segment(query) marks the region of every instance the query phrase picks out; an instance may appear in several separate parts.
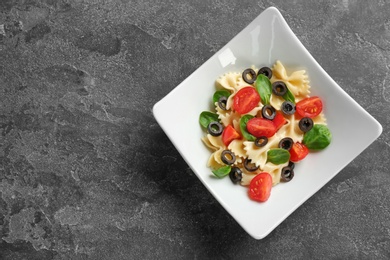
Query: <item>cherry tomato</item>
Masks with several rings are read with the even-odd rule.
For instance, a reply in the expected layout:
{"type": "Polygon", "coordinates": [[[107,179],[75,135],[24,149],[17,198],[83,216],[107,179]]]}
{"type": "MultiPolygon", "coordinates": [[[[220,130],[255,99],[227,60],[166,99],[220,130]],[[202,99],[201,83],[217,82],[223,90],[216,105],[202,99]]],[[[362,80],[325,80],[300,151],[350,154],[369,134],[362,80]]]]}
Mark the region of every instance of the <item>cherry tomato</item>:
{"type": "Polygon", "coordinates": [[[272,178],[270,174],[266,172],[261,172],[252,179],[249,186],[249,190],[248,192],[251,199],[256,201],[263,202],[267,201],[270,196],[272,187],[272,178]]]}
{"type": "Polygon", "coordinates": [[[241,114],[245,114],[251,111],[251,110],[257,106],[260,101],[260,96],[256,90],[252,87],[248,86],[241,89],[235,94],[233,101],[233,106],[234,110],[241,114]]]}
{"type": "Polygon", "coordinates": [[[306,98],[296,103],[296,111],[300,116],[313,118],[319,114],[321,113],[323,106],[321,99],[317,96],[313,96],[313,97],[306,98]]]}
{"type": "Polygon", "coordinates": [[[293,144],[293,145],[289,151],[290,153],[290,161],[295,162],[301,161],[303,159],[308,155],[309,151],[307,147],[304,144],[297,142],[293,144]]]}
{"type": "Polygon", "coordinates": [[[236,131],[232,125],[228,125],[223,131],[222,135],[222,139],[223,143],[227,146],[235,139],[236,139],[240,138],[240,134],[236,131]]]}
{"type": "Polygon", "coordinates": [[[264,136],[268,138],[268,137],[272,137],[276,132],[276,128],[273,122],[267,119],[254,117],[248,121],[246,126],[249,133],[256,137],[260,137],[264,136]]]}
{"type": "Polygon", "coordinates": [[[275,126],[277,132],[285,123],[286,125],[286,120],[282,113],[278,112],[277,112],[275,117],[272,121],[275,126]]]}

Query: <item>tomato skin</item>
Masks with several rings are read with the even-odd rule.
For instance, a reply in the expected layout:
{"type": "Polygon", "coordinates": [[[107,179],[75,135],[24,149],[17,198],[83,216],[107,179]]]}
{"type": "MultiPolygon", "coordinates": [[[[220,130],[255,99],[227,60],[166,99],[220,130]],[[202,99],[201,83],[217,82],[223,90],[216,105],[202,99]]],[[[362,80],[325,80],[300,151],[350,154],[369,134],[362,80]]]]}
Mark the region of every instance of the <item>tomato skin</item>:
{"type": "Polygon", "coordinates": [[[223,143],[227,146],[235,139],[239,139],[241,137],[239,133],[236,131],[232,125],[228,125],[223,131],[222,135],[222,139],[223,143]]]}
{"type": "Polygon", "coordinates": [[[272,121],[275,126],[277,132],[286,122],[287,122],[285,118],[282,113],[278,112],[276,112],[276,116],[275,117],[272,121]]]}
{"type": "Polygon", "coordinates": [[[290,161],[295,162],[301,161],[302,160],[308,155],[309,151],[309,150],[304,144],[297,142],[296,143],[295,142],[290,150],[289,149],[290,155],[290,161]]]}
{"type": "Polygon", "coordinates": [[[260,101],[260,96],[256,90],[255,88],[249,86],[241,89],[236,93],[233,99],[233,106],[234,110],[241,114],[245,114],[249,112],[254,108],[257,106],[260,101]]]}
{"type": "Polygon", "coordinates": [[[267,119],[254,117],[247,122],[247,129],[249,133],[256,137],[263,137],[261,136],[272,137],[276,132],[276,128],[273,122],[267,119]]]}
{"type": "Polygon", "coordinates": [[[323,105],[321,100],[318,96],[314,96],[312,97],[306,98],[296,103],[296,111],[300,116],[313,118],[320,114],[323,108],[323,105]]]}
{"type": "Polygon", "coordinates": [[[272,178],[270,174],[266,172],[261,172],[252,179],[249,186],[249,192],[248,190],[249,197],[253,200],[261,202],[264,202],[268,200],[270,196],[272,187],[272,178]]]}

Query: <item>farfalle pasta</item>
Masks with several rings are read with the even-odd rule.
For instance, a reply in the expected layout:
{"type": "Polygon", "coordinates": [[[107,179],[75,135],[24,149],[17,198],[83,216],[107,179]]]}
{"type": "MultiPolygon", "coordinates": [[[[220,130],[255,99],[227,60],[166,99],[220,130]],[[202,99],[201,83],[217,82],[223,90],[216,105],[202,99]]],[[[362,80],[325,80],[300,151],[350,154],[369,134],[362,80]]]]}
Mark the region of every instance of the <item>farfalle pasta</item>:
{"type": "Polygon", "coordinates": [[[244,142],[246,154],[249,160],[262,169],[264,169],[263,168],[267,161],[267,151],[273,148],[279,147],[278,146],[280,139],[281,138],[277,135],[272,136],[274,137],[270,137],[265,145],[261,147],[258,147],[255,143],[255,142],[250,141],[246,141],[244,142]]]}
{"type": "Polygon", "coordinates": [[[294,142],[302,142],[303,137],[304,133],[299,129],[299,118],[297,118],[295,114],[291,114],[293,115],[287,115],[286,118],[286,123],[281,127],[280,132],[282,132],[284,136],[288,136],[293,139],[294,142]]]}
{"type": "Polygon", "coordinates": [[[306,97],[310,94],[310,88],[308,76],[305,70],[301,70],[295,71],[288,75],[286,69],[280,61],[276,61],[272,69],[273,75],[270,80],[272,84],[276,81],[283,81],[298,101],[306,97]]]}
{"type": "Polygon", "coordinates": [[[309,78],[305,70],[299,70],[288,72],[280,61],[276,61],[272,67],[263,67],[259,69],[252,67],[240,72],[229,72],[219,77],[216,81],[216,91],[212,98],[216,111],[203,111],[199,118],[200,124],[208,133],[201,139],[211,152],[207,165],[215,176],[221,178],[228,175],[233,183],[238,183],[244,186],[249,186],[248,193],[252,200],[263,202],[270,196],[271,188],[281,182],[288,182],[293,179],[295,164],[304,159],[311,150],[321,150],[327,147],[331,141],[331,134],[327,126],[322,100],[317,96],[310,96],[309,78]]]}
{"type": "Polygon", "coordinates": [[[211,168],[218,168],[224,165],[224,164],[221,159],[221,155],[222,151],[226,149],[226,146],[224,145],[220,136],[213,136],[209,134],[208,134],[202,138],[202,140],[206,146],[212,150],[212,152],[207,163],[207,166],[211,168]]]}

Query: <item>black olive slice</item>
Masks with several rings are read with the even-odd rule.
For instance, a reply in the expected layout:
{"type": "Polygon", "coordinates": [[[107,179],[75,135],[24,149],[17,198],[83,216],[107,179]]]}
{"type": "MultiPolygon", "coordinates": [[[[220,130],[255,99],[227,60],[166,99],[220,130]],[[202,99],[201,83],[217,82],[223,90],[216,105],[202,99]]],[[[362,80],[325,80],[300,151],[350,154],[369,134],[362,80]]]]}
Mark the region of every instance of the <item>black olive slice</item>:
{"type": "Polygon", "coordinates": [[[263,67],[260,69],[259,70],[257,75],[263,74],[264,75],[270,79],[271,79],[272,75],[272,70],[268,67],[263,67]]]}
{"type": "Polygon", "coordinates": [[[287,115],[291,115],[295,113],[295,107],[294,103],[293,103],[289,101],[284,101],[281,106],[281,109],[283,113],[287,115]]]}
{"type": "Polygon", "coordinates": [[[230,173],[229,171],[229,176],[232,182],[236,184],[237,183],[241,181],[242,179],[242,173],[241,169],[240,169],[237,167],[232,167],[230,173]]]}
{"type": "Polygon", "coordinates": [[[256,140],[254,142],[255,146],[259,147],[263,147],[264,146],[268,143],[268,138],[265,136],[261,136],[263,137],[256,138],[256,140]]]}
{"type": "Polygon", "coordinates": [[[229,150],[225,150],[223,151],[222,151],[221,155],[221,159],[225,164],[229,165],[234,164],[234,163],[236,159],[236,155],[235,157],[234,153],[229,150]]]}
{"type": "Polygon", "coordinates": [[[286,84],[282,81],[277,81],[272,84],[272,91],[275,95],[280,96],[282,96],[286,94],[287,92],[287,88],[286,84]]]}
{"type": "Polygon", "coordinates": [[[281,141],[280,141],[278,146],[280,146],[278,147],[286,150],[290,150],[293,145],[294,142],[292,138],[288,137],[284,137],[286,138],[281,139],[281,141]]]}
{"type": "Polygon", "coordinates": [[[244,70],[243,75],[242,73],[242,77],[245,82],[249,84],[253,84],[256,80],[256,74],[254,70],[249,68],[249,69],[244,70]],[[250,77],[247,76],[249,75],[250,77]]]}
{"type": "Polygon", "coordinates": [[[306,117],[302,118],[299,122],[299,127],[301,130],[301,131],[305,133],[312,129],[312,128],[314,124],[312,119],[308,117],[306,117]]]}
{"type": "Polygon", "coordinates": [[[289,161],[288,167],[290,167],[293,171],[295,167],[295,163],[291,161],[289,161]]]}
{"type": "Polygon", "coordinates": [[[276,111],[275,108],[274,108],[270,105],[267,105],[263,106],[263,107],[261,111],[262,115],[263,118],[267,119],[272,120],[274,119],[276,115],[276,111]]]}
{"type": "Polygon", "coordinates": [[[215,121],[211,122],[210,122],[207,128],[208,132],[213,136],[217,136],[221,135],[223,131],[223,127],[219,122],[215,121]]]}
{"type": "Polygon", "coordinates": [[[223,96],[221,96],[218,101],[218,106],[223,110],[227,110],[226,106],[227,104],[227,97],[223,96]]]}
{"type": "Polygon", "coordinates": [[[292,180],[294,176],[294,170],[287,166],[285,167],[283,167],[281,173],[281,181],[286,182],[288,182],[292,180]]]}
{"type": "Polygon", "coordinates": [[[246,158],[244,162],[244,166],[246,170],[252,172],[252,171],[256,171],[259,167],[257,166],[253,163],[252,163],[250,159],[246,158]]]}

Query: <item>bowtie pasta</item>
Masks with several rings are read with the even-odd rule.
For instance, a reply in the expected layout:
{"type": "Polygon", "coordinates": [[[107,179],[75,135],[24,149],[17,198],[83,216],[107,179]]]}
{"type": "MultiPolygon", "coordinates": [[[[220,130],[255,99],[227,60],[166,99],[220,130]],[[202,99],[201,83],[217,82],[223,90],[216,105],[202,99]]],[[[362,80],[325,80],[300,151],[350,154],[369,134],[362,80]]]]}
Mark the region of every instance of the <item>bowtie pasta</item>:
{"type": "Polygon", "coordinates": [[[221,178],[228,175],[233,183],[238,183],[244,186],[249,186],[248,193],[252,200],[263,202],[269,199],[272,186],[282,182],[289,182],[294,178],[294,164],[304,159],[311,150],[321,150],[327,147],[331,141],[331,134],[327,126],[322,100],[317,96],[310,96],[310,85],[308,76],[305,70],[297,70],[289,74],[286,69],[279,60],[271,68],[265,66],[258,70],[254,67],[246,69],[243,73],[235,72],[229,72],[219,77],[216,81],[216,91],[212,98],[215,107],[215,111],[203,111],[199,118],[200,123],[207,133],[202,140],[211,152],[207,165],[215,176],[221,178]]]}

